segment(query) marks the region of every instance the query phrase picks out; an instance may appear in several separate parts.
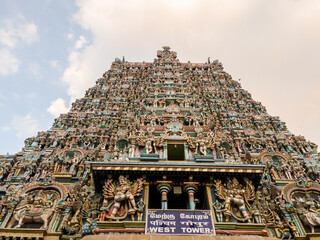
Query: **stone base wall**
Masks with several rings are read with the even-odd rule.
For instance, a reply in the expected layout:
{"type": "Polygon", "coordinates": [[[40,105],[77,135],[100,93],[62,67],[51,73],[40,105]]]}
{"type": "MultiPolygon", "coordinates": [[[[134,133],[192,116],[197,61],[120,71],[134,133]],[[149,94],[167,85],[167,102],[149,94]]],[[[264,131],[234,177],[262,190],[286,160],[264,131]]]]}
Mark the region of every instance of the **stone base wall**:
{"type": "Polygon", "coordinates": [[[251,236],[207,236],[209,235],[204,236],[196,235],[198,236],[176,235],[138,235],[120,234],[114,235],[116,234],[110,234],[106,235],[93,235],[84,237],[82,240],[280,240],[277,238],[273,237],[251,236]]]}

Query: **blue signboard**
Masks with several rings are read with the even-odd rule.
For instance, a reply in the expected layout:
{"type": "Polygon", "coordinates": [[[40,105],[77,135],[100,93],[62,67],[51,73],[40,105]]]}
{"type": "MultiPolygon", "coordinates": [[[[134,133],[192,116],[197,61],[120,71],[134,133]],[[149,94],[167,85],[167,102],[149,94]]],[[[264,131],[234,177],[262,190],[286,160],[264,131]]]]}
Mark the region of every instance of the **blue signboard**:
{"type": "Polygon", "coordinates": [[[166,234],[189,235],[215,235],[215,231],[212,216],[211,211],[207,210],[148,210],[147,214],[146,229],[146,234],[166,234]]]}

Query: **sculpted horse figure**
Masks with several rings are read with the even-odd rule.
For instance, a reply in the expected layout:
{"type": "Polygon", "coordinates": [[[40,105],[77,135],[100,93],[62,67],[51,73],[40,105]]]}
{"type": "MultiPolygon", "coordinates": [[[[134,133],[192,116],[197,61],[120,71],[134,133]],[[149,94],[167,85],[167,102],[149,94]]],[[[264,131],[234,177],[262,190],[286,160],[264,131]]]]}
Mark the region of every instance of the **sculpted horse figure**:
{"type": "Polygon", "coordinates": [[[308,225],[311,229],[312,233],[316,232],[314,231],[316,226],[320,226],[320,215],[319,213],[311,212],[306,212],[304,213],[299,215],[300,218],[304,224],[308,225]]]}
{"type": "Polygon", "coordinates": [[[312,233],[316,232],[315,231],[314,227],[320,226],[320,209],[317,209],[315,206],[314,200],[307,194],[306,199],[304,199],[300,198],[296,199],[296,207],[298,211],[297,211],[300,218],[303,223],[311,228],[312,233]]]}
{"type": "Polygon", "coordinates": [[[35,195],[29,194],[22,203],[16,210],[14,217],[19,223],[14,228],[19,228],[25,223],[43,223],[42,228],[46,229],[51,218],[55,210],[55,206],[57,201],[53,199],[54,193],[46,193],[42,190],[39,190],[35,195]]]}

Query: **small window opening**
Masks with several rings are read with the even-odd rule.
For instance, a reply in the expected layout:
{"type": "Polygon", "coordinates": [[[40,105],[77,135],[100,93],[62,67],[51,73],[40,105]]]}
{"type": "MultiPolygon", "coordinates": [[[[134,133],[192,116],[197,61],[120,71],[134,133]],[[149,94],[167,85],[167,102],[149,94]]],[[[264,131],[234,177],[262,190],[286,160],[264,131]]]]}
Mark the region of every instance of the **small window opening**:
{"type": "Polygon", "coordinates": [[[185,160],[184,148],[184,144],[168,144],[168,160],[175,161],[181,161],[185,160]]]}

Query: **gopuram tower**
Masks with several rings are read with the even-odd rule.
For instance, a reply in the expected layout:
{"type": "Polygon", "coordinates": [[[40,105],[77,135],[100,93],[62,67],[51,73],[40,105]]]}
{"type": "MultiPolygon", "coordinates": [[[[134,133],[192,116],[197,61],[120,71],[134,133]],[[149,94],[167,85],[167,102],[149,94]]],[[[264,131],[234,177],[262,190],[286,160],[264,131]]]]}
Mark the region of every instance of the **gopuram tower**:
{"type": "Polygon", "coordinates": [[[319,155],[316,145],[299,136],[293,135],[278,117],[270,116],[260,102],[255,101],[247,91],[225,71],[219,60],[203,63],[181,63],[177,57],[177,53],[164,46],[153,62],[129,62],[116,58],[110,68],[82,98],[75,101],[67,114],[62,114],[55,120],[51,129],[26,140],[22,151],[14,155],[0,155],[0,240],[112,239],[207,239],[238,239],[294,239],[315,239],[320,236],[320,194],[319,155]]]}

